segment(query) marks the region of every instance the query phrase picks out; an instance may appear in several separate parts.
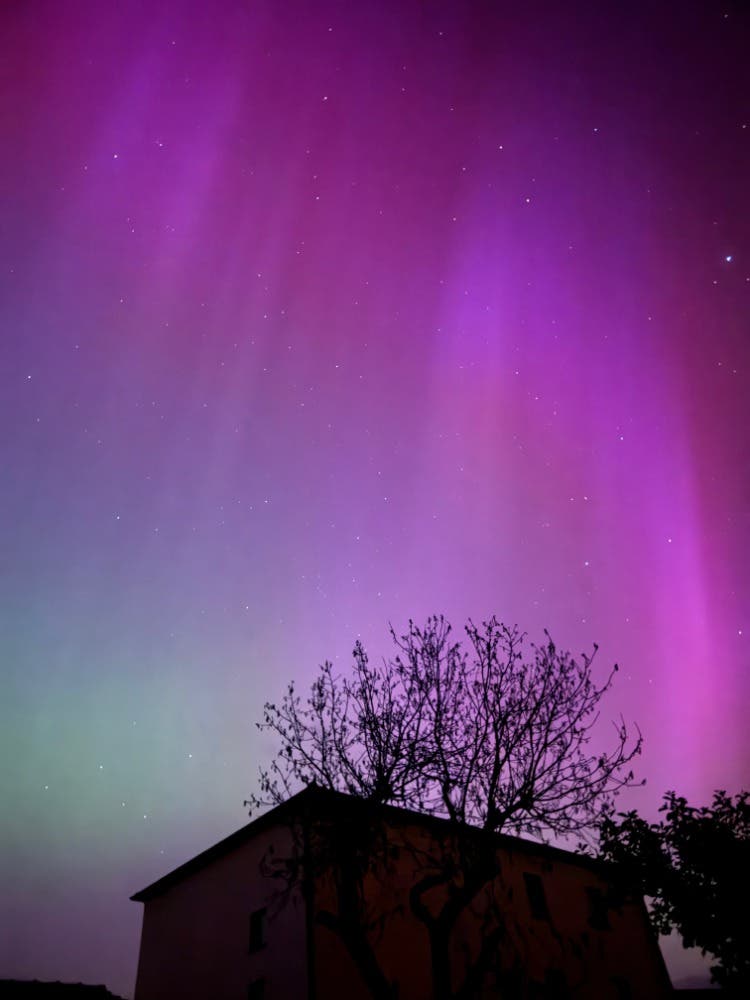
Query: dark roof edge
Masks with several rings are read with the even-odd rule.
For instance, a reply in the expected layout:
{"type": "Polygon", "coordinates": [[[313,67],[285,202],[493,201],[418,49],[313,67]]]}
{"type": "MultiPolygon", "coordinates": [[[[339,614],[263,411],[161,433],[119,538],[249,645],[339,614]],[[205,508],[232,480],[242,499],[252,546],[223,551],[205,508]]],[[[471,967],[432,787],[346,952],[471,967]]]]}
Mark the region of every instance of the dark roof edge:
{"type": "Polygon", "coordinates": [[[310,786],[276,806],[228,836],[195,856],[130,897],[131,901],[144,902],[161,894],[185,877],[204,867],[212,861],[235,849],[252,837],[280,821],[290,810],[292,803],[299,804],[302,797],[308,797],[316,790],[310,786]]]}
{"type": "MultiPolygon", "coordinates": [[[[583,854],[543,842],[500,832],[493,835],[498,844],[509,849],[533,853],[550,858],[603,872],[612,870],[614,866],[600,858],[583,854]]],[[[396,816],[447,829],[453,826],[453,822],[448,818],[427,814],[393,805],[383,805],[382,809],[387,815],[396,816]]],[[[481,833],[481,829],[477,827],[469,827],[481,833]]]]}
{"type": "MultiPolygon", "coordinates": [[[[258,834],[284,819],[307,799],[326,799],[339,802],[365,802],[351,795],[314,785],[310,785],[228,836],[200,853],[130,897],[131,901],[146,902],[160,895],[189,875],[201,869],[216,859],[230,852],[258,834]]],[[[499,833],[495,835],[499,844],[508,848],[535,854],[603,872],[610,870],[612,866],[601,859],[572,851],[552,845],[508,834],[499,833]]],[[[448,828],[452,825],[450,819],[423,813],[398,806],[385,804],[378,807],[385,816],[406,821],[415,821],[435,827],[448,828]]]]}

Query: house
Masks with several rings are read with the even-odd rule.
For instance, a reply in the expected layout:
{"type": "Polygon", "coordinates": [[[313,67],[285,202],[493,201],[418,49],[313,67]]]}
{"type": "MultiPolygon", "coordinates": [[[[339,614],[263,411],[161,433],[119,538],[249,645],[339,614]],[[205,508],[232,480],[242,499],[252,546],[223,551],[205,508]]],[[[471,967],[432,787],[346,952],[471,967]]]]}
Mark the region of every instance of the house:
{"type": "Polygon", "coordinates": [[[392,997],[401,1000],[427,1000],[434,997],[566,997],[597,1000],[671,996],[671,985],[643,903],[619,889],[611,869],[595,859],[512,836],[493,836],[403,808],[371,805],[359,799],[311,786],[131,897],[145,904],[135,1000],[210,998],[214,1000],[260,1000],[392,997]]]}

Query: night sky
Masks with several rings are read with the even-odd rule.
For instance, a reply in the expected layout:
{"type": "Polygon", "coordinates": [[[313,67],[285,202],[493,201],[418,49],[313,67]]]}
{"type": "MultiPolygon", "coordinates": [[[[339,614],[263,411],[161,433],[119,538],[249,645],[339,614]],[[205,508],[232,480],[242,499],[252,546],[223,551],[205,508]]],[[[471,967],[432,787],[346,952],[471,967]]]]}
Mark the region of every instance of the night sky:
{"type": "Polygon", "coordinates": [[[385,2],[5,0],[0,15],[0,487],[2,868],[0,975],[100,982],[132,996],[142,909],[127,896],[247,821],[242,804],[274,746],[253,724],[292,677],[305,686],[326,657],[343,667],[358,636],[376,657],[389,651],[386,626],[443,612],[457,625],[492,614],[579,653],[599,642],[598,669],[621,665],[606,711],[639,722],[646,744],[639,771],[649,784],[626,801],[649,816],[668,787],[702,805],[717,786],[737,792],[750,776],[748,639],[750,635],[750,308],[750,15],[738,2],[593,3],[385,2]]]}

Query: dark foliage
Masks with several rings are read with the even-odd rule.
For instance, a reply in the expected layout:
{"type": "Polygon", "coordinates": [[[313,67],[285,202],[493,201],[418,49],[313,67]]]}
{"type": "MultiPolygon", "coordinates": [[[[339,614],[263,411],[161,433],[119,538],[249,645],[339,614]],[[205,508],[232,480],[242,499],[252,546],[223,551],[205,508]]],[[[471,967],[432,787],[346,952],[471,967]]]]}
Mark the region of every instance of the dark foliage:
{"type": "Polygon", "coordinates": [[[750,923],[747,919],[747,907],[750,894],[750,793],[744,791],[733,798],[724,791],[716,791],[711,807],[694,808],[671,791],[666,794],[660,810],[665,816],[657,823],[649,824],[633,811],[621,814],[608,813],[601,827],[601,852],[603,857],[618,864],[624,878],[653,900],[651,915],[656,928],[662,933],[668,933],[674,928],[679,932],[686,947],[697,946],[718,960],[711,970],[714,982],[744,995],[750,995],[750,923]]]}
{"type": "Polygon", "coordinates": [[[120,1000],[103,985],[91,985],[78,983],[46,982],[34,980],[0,980],[0,1000],[120,1000]]]}

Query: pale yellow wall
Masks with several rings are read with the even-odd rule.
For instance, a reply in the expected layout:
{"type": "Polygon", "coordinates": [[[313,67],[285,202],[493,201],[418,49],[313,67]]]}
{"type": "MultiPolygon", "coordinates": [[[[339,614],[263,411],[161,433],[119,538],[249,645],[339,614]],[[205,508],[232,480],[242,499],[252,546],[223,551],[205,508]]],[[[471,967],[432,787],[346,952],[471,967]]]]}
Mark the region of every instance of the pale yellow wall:
{"type": "Polygon", "coordinates": [[[262,858],[271,842],[281,854],[288,850],[289,831],[278,827],[258,836],[168,889],[166,893],[145,904],[141,946],[135,996],[137,1000],[246,1000],[248,983],[261,974],[266,980],[266,997],[270,1000],[305,997],[305,912],[299,895],[280,911],[275,913],[272,896],[278,888],[277,881],[263,878],[258,870],[262,858]],[[249,954],[249,914],[264,905],[269,905],[268,945],[259,951],[249,954]]]}
{"type": "MultiPolygon", "coordinates": [[[[279,857],[289,854],[289,831],[281,826],[265,832],[183,880],[146,905],[135,1000],[162,1000],[173,997],[183,1000],[245,1000],[248,983],[258,975],[266,979],[266,1000],[306,1000],[305,912],[300,895],[276,914],[273,899],[280,883],[260,875],[260,862],[272,842],[279,857]],[[257,953],[248,953],[248,924],[250,911],[269,905],[268,945],[257,953]]],[[[500,850],[501,875],[493,889],[502,902],[506,932],[502,953],[507,962],[518,956],[528,978],[519,997],[532,997],[531,980],[543,981],[546,969],[553,967],[563,971],[573,999],[604,1000],[618,996],[611,977],[618,975],[629,981],[632,998],[666,998],[670,988],[641,904],[627,904],[620,913],[609,911],[610,931],[590,928],[586,886],[606,887],[596,873],[556,858],[544,860],[530,849],[500,850]],[[537,873],[543,878],[550,920],[535,919],[531,914],[522,873],[537,873]]],[[[388,919],[381,934],[372,936],[380,964],[390,980],[399,982],[399,1000],[432,1000],[427,931],[410,913],[408,895],[415,866],[413,846],[429,847],[429,838],[423,829],[414,826],[391,831],[392,840],[403,845],[398,860],[386,879],[371,878],[367,895],[376,913],[403,907],[388,919]]],[[[316,924],[314,931],[317,1000],[368,997],[354,963],[336,934],[316,924]]],[[[474,955],[479,945],[479,928],[484,902],[481,893],[455,929],[452,945],[458,986],[463,977],[460,955],[474,955]]],[[[315,887],[316,905],[334,908],[334,898],[327,878],[320,878],[315,887]]],[[[480,995],[499,997],[498,991],[480,995]]]]}
{"type": "Polygon", "coordinates": [[[636,901],[608,911],[609,930],[599,930],[590,926],[587,886],[607,890],[607,883],[594,871],[556,859],[543,859],[528,851],[501,851],[502,874],[500,892],[512,888],[515,901],[514,937],[533,979],[543,980],[546,969],[552,967],[562,970],[573,996],[585,1000],[618,996],[611,977],[619,976],[628,981],[633,998],[667,996],[670,988],[656,943],[650,931],[642,904],[636,901]],[[540,920],[532,916],[523,876],[526,871],[542,877],[549,913],[549,920],[540,920]]]}
{"type": "MultiPolygon", "coordinates": [[[[629,984],[633,998],[666,998],[671,989],[641,902],[626,904],[620,913],[609,910],[610,930],[596,930],[588,925],[589,909],[586,886],[607,888],[597,873],[559,860],[544,860],[532,852],[500,850],[501,875],[493,888],[505,914],[506,936],[502,954],[507,962],[518,956],[529,979],[521,996],[532,996],[531,980],[543,981],[548,967],[563,971],[571,996],[583,1000],[605,1000],[619,996],[611,977],[622,976],[629,984]],[[531,915],[523,872],[537,873],[543,879],[550,920],[538,920],[531,915]]],[[[408,890],[414,866],[414,852],[406,846],[385,883],[373,880],[370,885],[370,901],[385,910],[403,906],[404,912],[391,917],[382,933],[372,937],[381,965],[389,980],[398,982],[400,1000],[430,1000],[429,945],[425,927],[409,912],[408,890]]],[[[324,928],[315,928],[318,996],[365,996],[356,967],[335,935],[324,928]]],[[[478,927],[485,902],[481,896],[456,926],[453,942],[455,989],[463,979],[462,956],[466,948],[473,961],[479,945],[478,927]]],[[[414,827],[406,833],[393,831],[393,839],[411,845],[424,844],[424,834],[414,827]]],[[[318,903],[331,905],[333,897],[323,881],[317,888],[318,903]]],[[[436,890],[435,907],[440,904],[436,890]]]]}

